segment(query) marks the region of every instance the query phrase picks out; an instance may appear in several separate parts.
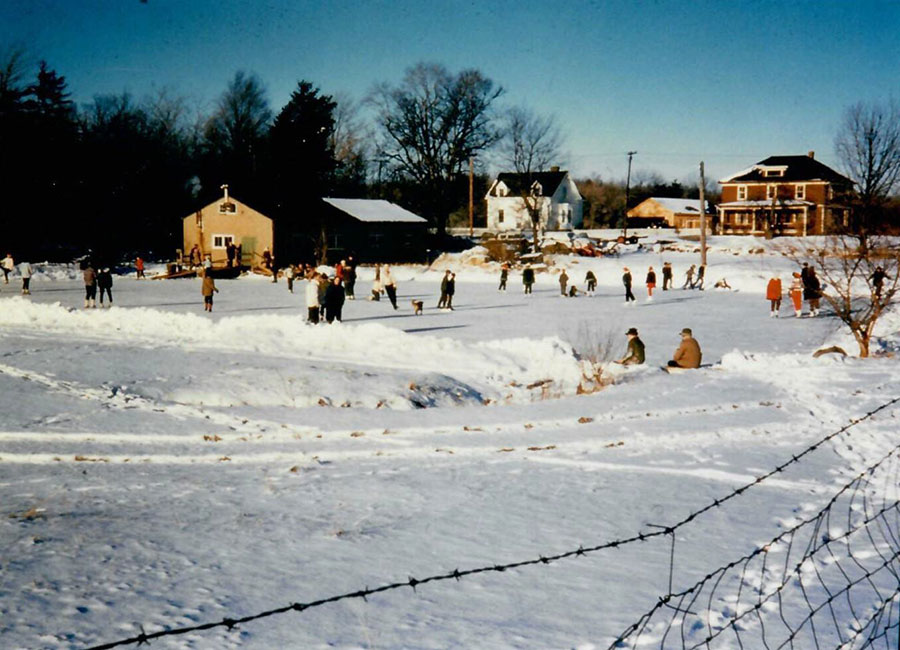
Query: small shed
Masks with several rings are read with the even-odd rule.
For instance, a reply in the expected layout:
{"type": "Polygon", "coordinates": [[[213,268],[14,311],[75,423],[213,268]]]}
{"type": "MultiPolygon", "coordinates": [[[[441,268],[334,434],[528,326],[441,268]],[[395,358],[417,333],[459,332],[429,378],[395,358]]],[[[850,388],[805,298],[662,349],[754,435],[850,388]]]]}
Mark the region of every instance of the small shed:
{"type": "MultiPolygon", "coordinates": [[[[700,201],[696,199],[689,199],[658,197],[650,197],[628,211],[629,225],[633,227],[648,226],[664,226],[683,229],[700,228],[700,201]]],[[[706,207],[706,213],[708,220],[708,228],[711,228],[712,216],[708,201],[706,207]]]]}
{"type": "Polygon", "coordinates": [[[426,258],[427,220],[387,200],[323,198],[324,212],[322,221],[327,241],[327,261],[334,263],[352,254],[358,262],[419,262],[426,258]]]}
{"type": "Polygon", "coordinates": [[[266,247],[273,251],[274,233],[273,220],[230,196],[227,185],[223,185],[224,194],[222,198],[183,218],[183,227],[184,255],[188,256],[195,245],[199,247],[202,256],[210,255],[214,266],[225,266],[227,262],[227,250],[230,244],[240,246],[241,254],[240,266],[251,267],[261,266],[262,254],[266,247]]]}

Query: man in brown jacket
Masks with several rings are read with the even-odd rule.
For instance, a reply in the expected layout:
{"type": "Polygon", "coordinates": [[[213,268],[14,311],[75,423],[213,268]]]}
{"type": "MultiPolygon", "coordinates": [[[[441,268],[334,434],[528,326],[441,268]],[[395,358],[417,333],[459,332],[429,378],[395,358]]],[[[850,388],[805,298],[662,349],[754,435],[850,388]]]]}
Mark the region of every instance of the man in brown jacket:
{"type": "Polygon", "coordinates": [[[682,340],[681,344],[674,354],[673,359],[668,362],[668,367],[692,368],[696,368],[700,367],[702,354],[698,342],[694,339],[690,328],[684,328],[681,332],[682,340]]]}

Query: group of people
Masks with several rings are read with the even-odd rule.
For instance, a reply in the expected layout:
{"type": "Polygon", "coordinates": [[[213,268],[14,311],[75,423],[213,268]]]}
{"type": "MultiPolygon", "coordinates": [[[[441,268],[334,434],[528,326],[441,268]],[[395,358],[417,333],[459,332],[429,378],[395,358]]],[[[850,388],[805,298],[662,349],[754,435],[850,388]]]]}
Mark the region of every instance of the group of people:
{"type": "MultiPolygon", "coordinates": [[[[803,263],[801,271],[792,273],[792,280],[788,290],[788,295],[791,301],[796,318],[803,317],[803,301],[807,302],[809,306],[809,317],[815,317],[819,315],[820,303],[822,296],[822,286],[815,269],[807,263],[803,263]]],[[[766,298],[770,303],[770,317],[775,318],[779,317],[783,294],[783,287],[780,276],[775,274],[768,281],[766,291],[766,298]]]]}
{"type": "Polygon", "coordinates": [[[9,274],[17,269],[22,280],[22,287],[21,291],[22,295],[30,295],[30,281],[34,274],[34,270],[30,262],[26,261],[21,262],[17,266],[11,253],[7,253],[5,257],[0,262],[0,270],[2,270],[4,277],[4,284],[9,284],[9,274]]]}
{"type": "MultiPolygon", "coordinates": [[[[702,352],[699,344],[693,336],[691,328],[683,328],[680,334],[681,338],[681,343],[674,353],[672,359],[668,361],[667,368],[695,369],[700,367],[702,358],[702,352]]],[[[637,328],[631,327],[626,333],[628,340],[626,354],[622,358],[615,360],[615,363],[626,365],[640,365],[645,363],[646,355],[645,345],[640,338],[637,328]]]]}
{"type": "Polygon", "coordinates": [[[81,262],[80,267],[82,273],[85,290],[84,308],[96,308],[97,293],[99,288],[100,307],[104,307],[104,297],[109,298],[105,306],[112,307],[113,301],[112,293],[113,281],[111,270],[107,267],[103,267],[99,271],[95,269],[91,259],[86,259],[81,262]]]}

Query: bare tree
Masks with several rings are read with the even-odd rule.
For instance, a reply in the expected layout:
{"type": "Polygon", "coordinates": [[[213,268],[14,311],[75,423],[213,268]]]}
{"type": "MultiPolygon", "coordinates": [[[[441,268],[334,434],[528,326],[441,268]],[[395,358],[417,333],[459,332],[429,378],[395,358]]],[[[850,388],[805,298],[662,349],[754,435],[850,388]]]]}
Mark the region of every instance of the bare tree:
{"type": "Polygon", "coordinates": [[[361,193],[365,190],[366,171],[369,155],[368,148],[371,137],[360,115],[362,103],[343,93],[338,93],[333,96],[335,104],[333,112],[334,126],[331,136],[331,145],[337,165],[335,185],[342,196],[354,193],[361,193]]]}
{"type": "Polygon", "coordinates": [[[879,210],[897,187],[900,180],[900,106],[892,101],[888,103],[857,103],[846,110],[835,143],[836,151],[849,177],[857,184],[858,190],[854,229],[857,234],[864,236],[872,226],[879,210]]]}
{"type": "Polygon", "coordinates": [[[784,254],[798,264],[810,259],[823,285],[822,297],[834,311],[836,315],[852,333],[859,347],[859,357],[868,357],[876,323],[894,299],[900,286],[900,246],[892,238],[852,235],[836,235],[827,237],[822,245],[810,245],[805,242],[793,245],[784,254]]]}
{"type": "Polygon", "coordinates": [[[396,87],[385,84],[378,85],[370,94],[370,101],[378,111],[377,123],[380,133],[378,147],[379,159],[391,166],[395,172],[416,182],[424,193],[428,216],[434,221],[439,233],[443,233],[454,201],[452,194],[453,183],[462,173],[470,157],[494,144],[500,135],[493,123],[492,104],[504,92],[478,70],[465,70],[453,75],[442,65],[421,63],[407,70],[402,82],[396,87]]]}
{"type": "Polygon", "coordinates": [[[522,107],[512,107],[506,112],[503,122],[503,130],[499,151],[502,161],[523,177],[518,190],[532,225],[533,245],[536,253],[540,248],[541,230],[545,199],[542,188],[535,175],[549,168],[551,163],[558,162],[563,138],[554,116],[539,116],[530,109],[522,107]]]}

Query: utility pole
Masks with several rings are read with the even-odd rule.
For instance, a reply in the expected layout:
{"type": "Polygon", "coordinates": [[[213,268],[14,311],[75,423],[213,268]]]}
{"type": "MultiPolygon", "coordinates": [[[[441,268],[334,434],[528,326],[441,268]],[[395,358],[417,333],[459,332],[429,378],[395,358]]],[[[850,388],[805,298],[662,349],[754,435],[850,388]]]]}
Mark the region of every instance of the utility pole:
{"type": "Polygon", "coordinates": [[[625,212],[623,223],[623,244],[625,239],[627,239],[627,222],[628,214],[627,216],[630,193],[630,177],[632,162],[632,157],[638,152],[634,151],[627,152],[628,160],[628,168],[626,182],[625,212]]]}
{"type": "Polygon", "coordinates": [[[701,265],[707,265],[707,257],[706,234],[707,224],[705,198],[705,182],[704,163],[702,160],[699,165],[700,169],[699,202],[700,202],[700,237],[701,259],[701,265]]]}
{"type": "Polygon", "coordinates": [[[473,190],[473,157],[469,155],[469,201],[468,205],[469,223],[469,234],[470,238],[474,236],[474,213],[473,190]]]}

